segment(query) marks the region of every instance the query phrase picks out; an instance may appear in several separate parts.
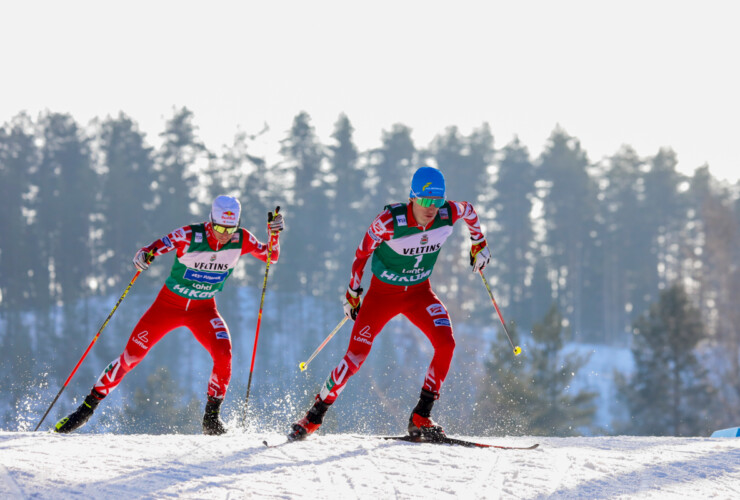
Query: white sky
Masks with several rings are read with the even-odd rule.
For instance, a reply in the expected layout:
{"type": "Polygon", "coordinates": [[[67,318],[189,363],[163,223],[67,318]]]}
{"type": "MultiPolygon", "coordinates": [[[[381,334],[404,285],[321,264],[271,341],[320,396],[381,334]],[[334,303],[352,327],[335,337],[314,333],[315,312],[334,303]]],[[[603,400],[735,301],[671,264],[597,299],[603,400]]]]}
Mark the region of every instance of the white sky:
{"type": "Polygon", "coordinates": [[[72,113],[80,123],[124,111],[138,123],[153,145],[175,105],[191,108],[205,144],[216,152],[240,130],[255,134],[268,122],[274,143],[285,135],[296,113],[307,110],[321,139],[327,143],[339,113],[347,113],[356,130],[355,140],[362,150],[380,145],[381,132],[400,122],[413,128],[417,147],[424,147],[448,125],[458,125],[465,135],[484,122],[490,123],[498,148],[517,135],[536,157],[557,123],[581,141],[592,162],[617,151],[622,144],[632,145],[641,156],[654,155],[662,145],[673,147],[679,158],[679,170],[688,174],[706,162],[716,177],[736,181],[740,176],[740,28],[740,1],[457,1],[243,1],[199,2],[185,1],[69,2],[24,0],[0,5],[0,124],[25,109],[34,116],[44,109],[72,113]]]}

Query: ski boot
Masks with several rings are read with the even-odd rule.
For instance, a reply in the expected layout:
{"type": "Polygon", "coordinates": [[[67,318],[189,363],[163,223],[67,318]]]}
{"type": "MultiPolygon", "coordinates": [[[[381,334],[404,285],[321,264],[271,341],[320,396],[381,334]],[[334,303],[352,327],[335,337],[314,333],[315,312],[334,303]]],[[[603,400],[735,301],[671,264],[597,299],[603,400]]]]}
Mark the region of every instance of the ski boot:
{"type": "Polygon", "coordinates": [[[99,403],[105,397],[93,389],[83,402],[74,412],[58,421],[55,425],[54,432],[59,433],[69,433],[81,427],[90,419],[99,403]]]}
{"type": "Polygon", "coordinates": [[[207,405],[206,403],[202,426],[204,435],[224,435],[227,431],[223,422],[220,417],[220,407],[224,399],[219,399],[212,396],[208,396],[207,405]]]}
{"type": "Polygon", "coordinates": [[[434,393],[428,390],[422,389],[419,401],[413,411],[409,419],[408,428],[408,434],[412,437],[434,442],[444,439],[446,436],[443,428],[430,418],[431,411],[436,398],[434,393]]]}
{"type": "Polygon", "coordinates": [[[292,425],[292,430],[288,435],[288,439],[291,441],[303,439],[317,430],[321,426],[324,416],[330,405],[322,401],[317,394],[315,403],[305,416],[297,422],[292,425]]]}

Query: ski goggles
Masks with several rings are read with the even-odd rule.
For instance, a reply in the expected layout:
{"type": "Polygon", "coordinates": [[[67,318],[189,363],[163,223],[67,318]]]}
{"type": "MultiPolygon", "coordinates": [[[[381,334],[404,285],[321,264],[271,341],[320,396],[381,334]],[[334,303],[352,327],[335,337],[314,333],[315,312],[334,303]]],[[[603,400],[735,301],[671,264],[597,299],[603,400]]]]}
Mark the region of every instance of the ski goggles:
{"type": "Polygon", "coordinates": [[[429,207],[433,206],[439,208],[443,206],[445,202],[445,198],[433,198],[421,197],[417,197],[413,199],[419,206],[424,207],[429,207]]]}
{"type": "Polygon", "coordinates": [[[219,233],[224,234],[224,233],[229,234],[233,234],[237,231],[239,227],[238,226],[228,227],[212,223],[212,226],[213,230],[219,233]]]}

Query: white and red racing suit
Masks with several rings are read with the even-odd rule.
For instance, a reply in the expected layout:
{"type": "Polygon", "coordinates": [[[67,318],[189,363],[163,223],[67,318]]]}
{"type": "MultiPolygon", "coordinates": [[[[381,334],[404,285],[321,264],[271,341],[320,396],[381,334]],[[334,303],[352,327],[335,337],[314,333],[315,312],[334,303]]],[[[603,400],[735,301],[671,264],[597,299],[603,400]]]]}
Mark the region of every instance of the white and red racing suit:
{"type": "Polygon", "coordinates": [[[439,210],[435,219],[425,226],[419,225],[414,218],[411,203],[390,205],[374,219],[358,248],[352,265],[350,288],[359,289],[367,260],[373,255],[371,283],[363,301],[353,327],[347,352],[339,364],[330,374],[317,397],[329,404],[334,402],[351,376],[357,372],[369,354],[375,338],[390,319],[402,313],[425,334],[432,344],[434,353],[422,387],[437,396],[449,370],[455,344],[452,326],[447,309],[431,288],[429,280],[440,248],[452,231],[452,225],[461,219],[466,223],[473,243],[484,240],[477,215],[471,203],[449,201],[439,210]]]}
{"type": "MultiPolygon", "coordinates": [[[[123,377],[143,359],[154,345],[173,329],[183,326],[188,328],[213,358],[213,367],[207,390],[208,395],[220,399],[224,399],[231,377],[231,340],[227,325],[217,310],[214,296],[223,286],[241,255],[250,254],[264,262],[268,255],[268,245],[260,242],[246,229],[240,228],[227,243],[221,245],[214,235],[210,222],[182,227],[155,241],[143,249],[154,252],[155,258],[176,250],[176,257],[170,275],[153,303],[135,326],[123,351],[101,374],[94,387],[93,395],[107,396],[122,381],[123,377]]],[[[274,263],[278,261],[280,251],[278,234],[270,236],[270,262],[274,263]]]]}

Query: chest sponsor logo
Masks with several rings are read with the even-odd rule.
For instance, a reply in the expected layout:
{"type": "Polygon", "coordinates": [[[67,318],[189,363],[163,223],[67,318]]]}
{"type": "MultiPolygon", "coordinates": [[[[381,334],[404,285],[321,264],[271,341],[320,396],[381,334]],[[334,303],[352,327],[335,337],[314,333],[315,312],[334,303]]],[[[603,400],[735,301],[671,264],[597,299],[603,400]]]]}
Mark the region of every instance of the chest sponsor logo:
{"type": "Polygon", "coordinates": [[[194,238],[195,243],[202,243],[203,239],[203,234],[201,233],[196,233],[195,236],[195,240],[194,238]]]}
{"type": "Polygon", "coordinates": [[[214,262],[216,259],[216,254],[209,258],[210,262],[202,262],[196,261],[191,263],[188,267],[196,270],[205,271],[228,271],[230,267],[229,263],[218,262],[214,262]]]}
{"type": "MultiPolygon", "coordinates": [[[[196,269],[188,268],[184,274],[184,279],[198,283],[213,284],[220,283],[226,280],[228,276],[228,272],[213,272],[203,271],[196,269]]],[[[222,266],[227,266],[224,264],[219,264],[222,266]]]]}
{"type": "Polygon", "coordinates": [[[396,283],[400,285],[414,283],[422,281],[430,276],[433,270],[427,270],[421,273],[409,276],[399,275],[391,271],[387,270],[383,270],[379,278],[387,282],[391,282],[396,283]]]}
{"type": "Polygon", "coordinates": [[[441,304],[433,304],[429,306],[426,309],[429,315],[433,317],[434,316],[445,315],[446,313],[445,309],[444,308],[441,304]]]}
{"type": "MultiPolygon", "coordinates": [[[[440,243],[429,246],[414,247],[408,248],[403,248],[402,251],[403,255],[416,255],[436,252],[440,250],[442,245],[441,243],[440,243]]],[[[422,246],[427,243],[421,242],[422,246]]],[[[428,244],[428,238],[427,241],[428,244]]]]}
{"type": "Polygon", "coordinates": [[[449,213],[448,208],[444,207],[446,208],[441,208],[439,211],[440,218],[444,220],[448,220],[449,218],[449,213]]]}
{"type": "Polygon", "coordinates": [[[218,290],[208,291],[202,291],[197,289],[193,289],[188,287],[177,284],[172,290],[184,297],[195,299],[208,299],[214,297],[218,290]]]}
{"type": "Polygon", "coordinates": [[[425,245],[428,244],[429,240],[427,233],[421,236],[420,243],[421,245],[425,245]]]}
{"type": "Polygon", "coordinates": [[[405,215],[399,215],[397,216],[396,217],[397,225],[400,226],[407,226],[407,220],[405,215]]]}

